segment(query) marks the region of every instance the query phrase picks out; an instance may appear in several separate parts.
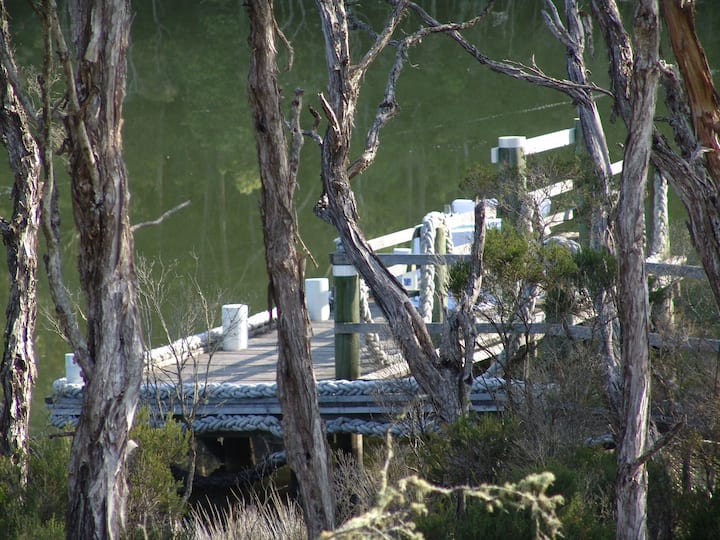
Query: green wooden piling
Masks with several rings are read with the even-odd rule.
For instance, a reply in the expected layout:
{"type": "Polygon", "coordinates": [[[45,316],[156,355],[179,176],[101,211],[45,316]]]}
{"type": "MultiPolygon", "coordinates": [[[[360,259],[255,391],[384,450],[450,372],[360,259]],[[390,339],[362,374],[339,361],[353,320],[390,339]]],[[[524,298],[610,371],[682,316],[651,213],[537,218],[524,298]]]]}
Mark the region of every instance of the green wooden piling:
{"type": "MultiPolygon", "coordinates": [[[[360,315],[359,279],[357,272],[352,265],[333,265],[334,294],[334,314],[336,323],[360,323],[360,315]]],[[[353,380],[360,378],[360,362],[359,339],[358,334],[335,334],[335,379],[342,379],[353,380]]],[[[353,456],[358,463],[362,463],[363,447],[361,434],[336,434],[333,438],[334,446],[338,449],[353,456]]],[[[343,248],[339,245],[338,252],[343,248]]]]}
{"type": "MultiPolygon", "coordinates": [[[[579,242],[584,245],[589,245],[589,232],[590,210],[586,202],[587,186],[580,186],[577,178],[576,181],[575,189],[576,199],[576,213],[575,220],[578,225],[579,242]]],[[[577,157],[581,159],[587,155],[581,122],[579,118],[574,118],[575,140],[575,153],[577,157]]],[[[587,156],[583,159],[587,160],[587,156]]]]}
{"type": "MultiPolygon", "coordinates": [[[[360,323],[359,283],[359,278],[354,267],[347,265],[334,265],[333,270],[335,297],[334,313],[336,323],[360,323]]],[[[357,334],[335,334],[335,378],[351,380],[359,378],[360,374],[359,349],[359,338],[357,334]]]]}
{"type": "Polygon", "coordinates": [[[526,167],[526,159],[523,146],[527,137],[521,136],[506,136],[498,138],[498,163],[501,180],[505,183],[505,188],[508,195],[507,200],[509,208],[505,209],[503,217],[512,223],[527,228],[530,223],[524,224],[525,218],[521,213],[524,199],[527,192],[526,167]]]}

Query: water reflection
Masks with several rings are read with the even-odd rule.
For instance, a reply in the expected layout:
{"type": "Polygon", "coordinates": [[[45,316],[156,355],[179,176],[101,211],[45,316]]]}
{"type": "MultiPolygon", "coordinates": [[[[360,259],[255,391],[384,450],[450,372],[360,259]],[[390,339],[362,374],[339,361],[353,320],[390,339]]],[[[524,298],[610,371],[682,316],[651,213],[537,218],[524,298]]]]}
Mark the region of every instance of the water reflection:
{"type": "MultiPolygon", "coordinates": [[[[133,223],[152,219],[187,199],[192,206],[167,219],[160,227],[139,230],[136,237],[137,254],[169,264],[177,260],[177,273],[193,275],[211,298],[221,288],[223,302],[248,302],[253,313],[266,307],[266,282],[258,204],[260,187],[245,88],[247,69],[247,23],[241,2],[225,0],[157,0],[135,3],[124,128],[126,159],[131,178],[133,223]]],[[[447,38],[431,35],[411,55],[397,92],[402,111],[385,129],[376,164],[354,181],[362,226],[370,237],[417,223],[424,214],[463,194],[458,185],[471,164],[489,161],[489,151],[499,136],[513,134],[534,135],[571,126],[575,110],[565,96],[496,75],[476,63],[447,38]]],[[[499,1],[494,16],[466,34],[489,57],[527,62],[533,57],[551,75],[564,76],[565,52],[542,25],[540,0],[499,1]]],[[[322,37],[312,0],[275,1],[279,24],[295,48],[295,66],[280,78],[288,103],[294,87],[305,88],[305,103],[317,106],[317,93],[323,91],[326,81],[322,37]]],[[[308,276],[325,276],[334,231],[311,214],[320,191],[317,147],[308,140],[302,157],[297,202],[302,238],[321,266],[308,265],[308,276]]],[[[359,151],[380,99],[393,52],[387,51],[366,75],[357,114],[355,151],[359,151]]],[[[62,373],[64,346],[40,324],[37,347],[41,364],[35,411],[42,411],[41,400],[49,391],[51,380],[62,373]]],[[[19,62],[25,64],[39,60],[42,42],[37,23],[25,2],[11,8],[19,62]]],[[[458,21],[472,17],[485,3],[477,0],[424,1],[436,19],[458,21]]],[[[720,10],[705,3],[698,23],[712,66],[720,62],[717,32],[720,10]]],[[[364,2],[353,7],[359,20],[379,26],[387,9],[384,2],[364,2]]],[[[588,63],[598,85],[607,85],[605,58],[599,50],[596,59],[588,63]]],[[[68,283],[75,287],[72,231],[66,231],[68,283]]],[[[608,123],[610,102],[600,101],[610,139],[621,140],[622,129],[608,123]]],[[[357,51],[369,45],[368,37],[355,31],[351,43],[357,51]]],[[[71,224],[66,180],[61,192],[66,224],[71,224]]],[[[7,275],[2,274],[0,297],[5,295],[7,275]]],[[[305,112],[304,123],[309,126],[312,118],[305,112]]],[[[418,24],[408,18],[408,31],[418,24]]],[[[43,283],[42,304],[48,304],[43,283]]],[[[286,51],[281,50],[281,61],[288,59],[286,51]]]]}

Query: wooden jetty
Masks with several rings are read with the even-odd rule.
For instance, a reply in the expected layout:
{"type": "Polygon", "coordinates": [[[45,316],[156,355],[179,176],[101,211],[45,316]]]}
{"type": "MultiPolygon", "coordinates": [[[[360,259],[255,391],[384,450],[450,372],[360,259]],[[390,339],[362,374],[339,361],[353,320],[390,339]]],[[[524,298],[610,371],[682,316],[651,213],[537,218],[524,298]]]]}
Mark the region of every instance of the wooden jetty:
{"type": "MultiPolygon", "coordinates": [[[[223,350],[221,344],[228,333],[222,327],[182,339],[153,351],[148,356],[146,373],[142,388],[142,402],[159,412],[187,415],[188,406],[192,408],[192,426],[196,432],[212,436],[223,436],[263,432],[278,436],[281,432],[281,412],[276,395],[275,370],[277,359],[277,338],[270,314],[265,312],[247,318],[247,346],[239,350],[223,350]]],[[[313,321],[312,351],[321,411],[329,433],[354,433],[382,436],[385,432],[402,433],[413,428],[408,417],[432,420],[432,412],[403,360],[381,369],[367,347],[360,348],[358,335],[379,332],[389,335],[386,323],[375,312],[370,323],[361,320],[358,297],[359,279],[341,250],[331,254],[335,293],[335,320],[313,321]],[[410,409],[419,414],[405,415],[410,409]],[[347,362],[358,364],[349,369],[347,362]]],[[[429,278],[425,270],[438,269],[468,257],[463,253],[448,253],[443,248],[444,237],[429,226],[431,240],[420,238],[422,226],[413,227],[371,240],[370,244],[382,260],[409,290],[418,291],[429,278]],[[423,242],[434,244],[435,250],[418,249],[423,242]]],[[[529,139],[522,137],[500,137],[498,148],[493,149],[491,161],[514,165],[523,162],[525,155],[575,144],[577,127],[529,139]]],[[[593,329],[589,326],[566,326],[547,324],[540,318],[505,327],[478,323],[478,330],[484,333],[483,358],[502,353],[502,345],[498,339],[498,330],[526,334],[567,336],[569,331],[574,339],[593,339],[593,329]]],[[[70,376],[55,381],[53,394],[48,400],[51,423],[59,427],[75,423],[80,415],[83,386],[79,380],[70,376]]],[[[505,380],[493,377],[479,377],[473,381],[470,397],[472,410],[495,411],[502,409],[506,399],[505,380]]],[[[467,239],[473,220],[473,212],[457,212],[452,208],[442,214],[447,236],[467,239]]],[[[704,279],[703,269],[653,260],[647,263],[647,271],[657,275],[704,279]]],[[[573,180],[564,180],[527,194],[539,206],[575,189],[573,180]]],[[[544,232],[549,235],[554,228],[575,219],[575,208],[571,206],[542,214],[544,232]]],[[[720,351],[720,341],[687,337],[680,345],[702,351],[720,351]]],[[[438,332],[441,324],[422,306],[430,331],[438,332]]],[[[651,336],[653,346],[667,345],[660,336],[651,336]]],[[[492,226],[499,226],[499,219],[491,213],[492,226]]],[[[612,170],[619,173],[622,163],[615,163],[612,170]]]]}

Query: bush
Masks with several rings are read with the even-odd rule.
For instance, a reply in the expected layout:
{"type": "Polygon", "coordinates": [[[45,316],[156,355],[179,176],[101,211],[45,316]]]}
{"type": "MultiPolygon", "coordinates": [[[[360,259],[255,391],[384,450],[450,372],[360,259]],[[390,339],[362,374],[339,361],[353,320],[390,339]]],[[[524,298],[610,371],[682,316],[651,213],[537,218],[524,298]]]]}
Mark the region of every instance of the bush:
{"type": "Polygon", "coordinates": [[[520,457],[518,449],[514,442],[516,426],[512,421],[496,416],[486,415],[469,415],[446,427],[440,433],[428,435],[420,454],[420,475],[431,482],[445,486],[461,484],[474,485],[485,483],[496,482],[498,478],[505,476],[507,472],[520,457]]]}
{"type": "Polygon", "coordinates": [[[168,416],[161,427],[152,427],[147,409],[139,409],[130,436],[139,446],[131,453],[128,465],[128,475],[129,491],[127,524],[129,533],[141,537],[163,537],[178,529],[184,510],[181,494],[182,482],[175,479],[171,466],[185,467],[188,454],[189,436],[178,423],[168,416]]]}
{"type": "Polygon", "coordinates": [[[67,464],[69,459],[70,439],[66,437],[51,438],[44,435],[31,439],[28,460],[28,483],[26,487],[21,486],[18,481],[17,470],[10,458],[0,457],[0,529],[4,538],[21,539],[52,539],[64,537],[64,516],[67,505],[67,464]]]}

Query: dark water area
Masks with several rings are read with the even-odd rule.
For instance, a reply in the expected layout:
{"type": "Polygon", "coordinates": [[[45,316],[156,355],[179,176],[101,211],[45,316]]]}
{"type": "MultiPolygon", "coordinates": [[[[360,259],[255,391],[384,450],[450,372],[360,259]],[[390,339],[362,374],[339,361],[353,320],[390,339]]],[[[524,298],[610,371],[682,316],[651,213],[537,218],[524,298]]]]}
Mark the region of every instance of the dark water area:
{"type": "MultiPolygon", "coordinates": [[[[135,237],[137,257],[171,270],[166,311],[169,319],[189,301],[180,283],[196,283],[209,299],[223,303],[248,302],[251,313],[265,309],[267,284],[259,210],[260,185],[246,94],[248,25],[242,2],[223,0],[156,0],[135,2],[124,127],[125,156],[130,176],[132,223],[151,220],[186,200],[191,205],[166,219],[160,226],[137,230],[135,237]]],[[[401,111],[382,132],[382,144],[375,164],[354,182],[362,227],[369,238],[417,224],[424,214],[466,195],[459,186],[467,171],[477,163],[489,164],[490,150],[504,134],[533,136],[573,126],[574,107],[565,95],[497,75],[477,63],[447,37],[429,36],[412,51],[397,90],[401,111]]],[[[500,0],[491,16],[464,35],[489,57],[536,63],[552,76],[564,77],[565,51],[543,25],[540,0],[500,0]]],[[[305,89],[305,104],[319,109],[317,94],[325,90],[326,76],[322,36],[313,1],[276,0],[277,23],[294,46],[293,69],[280,77],[288,108],[294,87],[305,89]]],[[[311,214],[320,192],[318,147],[307,139],[303,152],[296,200],[301,236],[319,265],[308,262],[307,277],[325,276],[329,273],[328,254],[333,248],[334,230],[311,214]]],[[[65,344],[52,333],[43,312],[50,310],[44,272],[41,276],[41,312],[36,345],[39,361],[39,379],[35,394],[33,429],[45,426],[44,397],[50,393],[52,381],[63,375],[65,344]]],[[[8,2],[19,64],[39,66],[42,44],[39,24],[25,1],[8,2]]],[[[355,149],[358,154],[382,94],[393,51],[387,50],[364,79],[356,120],[355,149]]],[[[698,2],[698,27],[712,66],[720,64],[720,10],[714,2],[698,2]]],[[[73,232],[67,178],[59,185],[65,227],[65,268],[70,289],[78,290],[75,268],[76,239],[73,232]]],[[[420,2],[440,21],[461,21],[478,13],[486,2],[474,0],[420,2]]],[[[386,14],[385,3],[367,1],[354,6],[358,18],[379,28],[386,14]]],[[[616,160],[621,158],[622,127],[610,123],[610,99],[598,101],[616,160]]],[[[588,64],[597,85],[608,87],[606,59],[596,30],[596,55],[588,64]]],[[[10,174],[3,168],[1,211],[8,212],[10,174]]],[[[369,45],[369,37],[354,31],[351,44],[357,56],[369,45]]],[[[0,274],[0,301],[5,302],[7,275],[0,274]]],[[[684,219],[681,206],[673,202],[674,221],[684,219]]],[[[408,32],[418,26],[412,16],[405,22],[408,32]]],[[[306,110],[301,121],[309,128],[313,119],[306,110]]],[[[280,46],[282,63],[288,53],[280,46]]]]}

